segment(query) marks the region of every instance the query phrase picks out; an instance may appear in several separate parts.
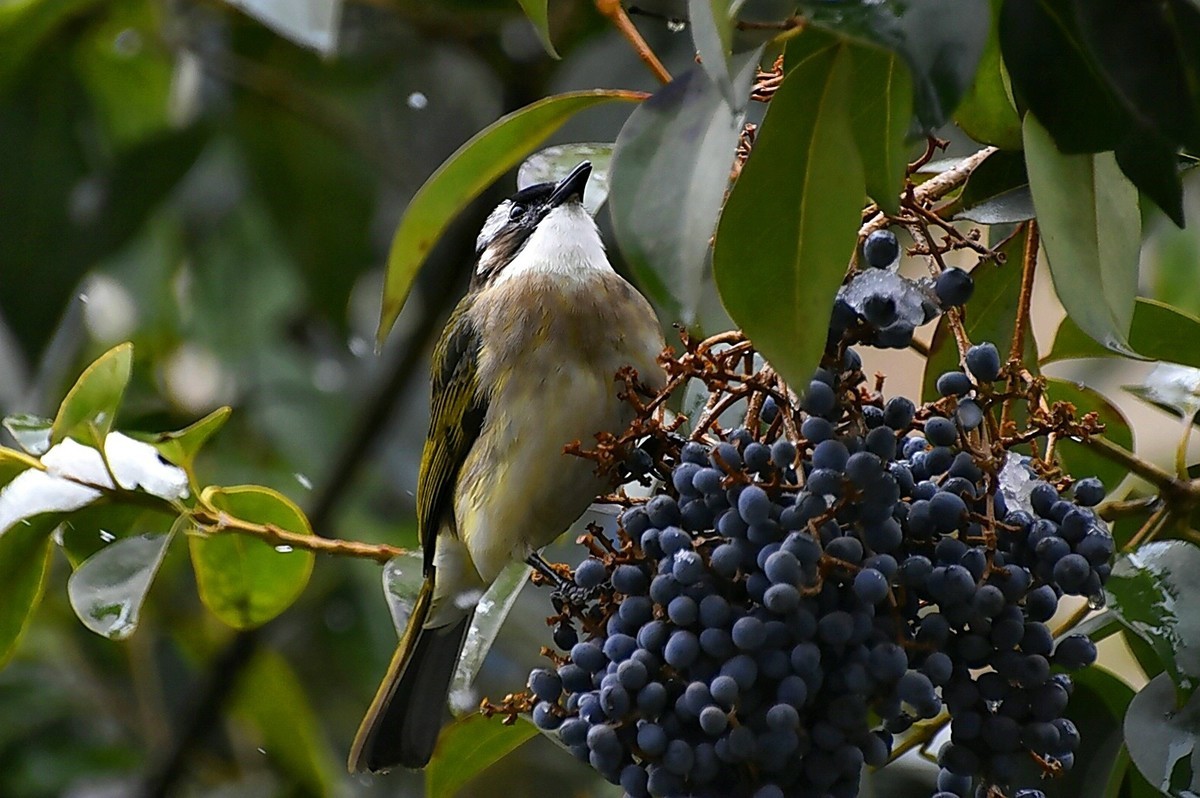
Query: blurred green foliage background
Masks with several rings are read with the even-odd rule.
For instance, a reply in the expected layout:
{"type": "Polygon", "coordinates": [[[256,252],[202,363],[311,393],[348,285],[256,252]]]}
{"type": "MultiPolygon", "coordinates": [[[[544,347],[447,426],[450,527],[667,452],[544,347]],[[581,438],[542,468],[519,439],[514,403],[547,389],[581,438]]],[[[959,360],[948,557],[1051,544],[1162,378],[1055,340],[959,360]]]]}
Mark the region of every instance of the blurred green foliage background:
{"type": "MultiPolygon", "coordinates": [[[[372,345],[388,244],[406,200],[456,147],[501,114],[556,91],[602,87],[654,90],[654,80],[587,1],[553,3],[552,28],[563,61],[550,60],[517,4],[476,0],[244,4],[291,26],[285,37],[229,4],[183,0],[0,0],[0,412],[50,415],[82,366],[118,341],[133,340],[137,359],[119,428],[178,429],[223,403],[236,409],[229,424],[207,449],[197,469],[208,483],[270,485],[302,504],[320,535],[413,546],[413,493],[426,420],[425,355],[442,320],[465,285],[474,233],[487,210],[513,183],[504,181],[459,220],[435,251],[382,354],[372,345]]],[[[102,640],[79,626],[66,601],[67,562],[57,557],[46,597],[14,661],[0,673],[0,796],[134,796],[148,778],[152,794],[211,796],[420,794],[419,775],[351,779],[341,767],[347,745],[396,641],[374,563],[319,559],[309,588],[294,607],[256,634],[236,636],[201,609],[183,548],[175,546],[152,590],[139,632],[124,644],[102,640]]],[[[613,795],[589,769],[537,738],[466,791],[468,795],[613,795]]],[[[527,590],[480,679],[481,693],[497,696],[519,687],[544,638],[545,597],[527,590]]],[[[1200,312],[1194,270],[1200,244],[1156,219],[1144,292],[1200,312]]],[[[604,106],[572,120],[551,141],[612,141],[629,109],[604,106]]],[[[672,72],[692,62],[691,40],[652,15],[642,30],[672,72]]],[[[870,786],[880,796],[904,794],[906,775],[891,768],[887,791],[870,786]]],[[[641,5],[668,18],[679,12],[668,2],[641,5]]],[[[558,559],[578,558],[561,542],[558,559]]]]}
{"type": "MultiPolygon", "coordinates": [[[[413,493],[426,420],[425,354],[445,315],[465,286],[475,228],[511,179],[466,214],[435,253],[384,352],[373,352],[383,266],[392,232],[407,199],[456,147],[499,115],[553,91],[601,86],[653,89],[653,81],[587,3],[561,4],[553,20],[566,60],[551,61],[515,2],[262,4],[255,12],[283,18],[285,37],[229,4],[166,0],[5,0],[0,15],[0,411],[51,414],[82,366],[119,340],[135,343],[134,375],[118,428],[152,430],[179,428],[224,403],[236,411],[197,467],[206,482],[272,485],[304,506],[321,535],[412,546],[413,493]]],[[[147,777],[181,795],[389,795],[421,790],[418,776],[356,781],[342,774],[345,749],[396,642],[374,563],[322,559],[302,600],[259,634],[237,638],[200,607],[183,546],[173,548],[147,603],[140,631],[127,643],[105,642],[78,625],[66,601],[66,559],[55,560],[47,595],[15,659],[0,675],[0,796],[127,796],[147,777]],[[211,702],[234,671],[225,711],[211,702]]],[[[542,597],[525,597],[530,605],[485,671],[483,687],[500,693],[518,686],[537,651],[542,597]]],[[[566,776],[584,792],[593,780],[584,766],[547,750],[539,739],[497,773],[513,796],[545,794],[521,775],[521,762],[539,758],[539,780],[566,776]]],[[[573,121],[557,140],[613,140],[627,109],[601,110],[573,121]]],[[[691,59],[690,42],[659,25],[648,34],[675,65],[691,59]]]]}

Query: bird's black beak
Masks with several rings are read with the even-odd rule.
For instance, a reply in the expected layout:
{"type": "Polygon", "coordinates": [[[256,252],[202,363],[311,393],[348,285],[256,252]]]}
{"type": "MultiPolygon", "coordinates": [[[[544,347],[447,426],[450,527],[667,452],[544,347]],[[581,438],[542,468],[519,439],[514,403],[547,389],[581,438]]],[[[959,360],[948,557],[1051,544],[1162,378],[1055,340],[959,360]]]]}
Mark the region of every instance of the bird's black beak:
{"type": "Polygon", "coordinates": [[[588,178],[592,170],[592,164],[588,161],[584,161],[579,164],[564,178],[557,184],[548,201],[548,207],[557,207],[569,201],[581,201],[588,178]]]}

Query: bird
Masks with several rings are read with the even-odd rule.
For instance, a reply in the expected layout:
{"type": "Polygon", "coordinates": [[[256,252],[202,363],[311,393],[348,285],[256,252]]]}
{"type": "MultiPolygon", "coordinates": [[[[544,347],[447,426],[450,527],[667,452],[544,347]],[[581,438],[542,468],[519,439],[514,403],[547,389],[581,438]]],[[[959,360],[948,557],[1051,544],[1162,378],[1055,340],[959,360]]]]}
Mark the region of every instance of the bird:
{"type": "Polygon", "coordinates": [[[351,772],[382,772],[398,766],[417,770],[429,763],[439,734],[451,680],[478,599],[509,562],[523,560],[545,570],[538,553],[581,516],[607,485],[589,460],[564,454],[564,446],[602,432],[620,434],[634,418],[634,408],[619,396],[625,386],[616,374],[629,366],[648,389],[658,390],[666,381],[657,359],[664,347],[661,325],[649,302],[610,264],[598,227],[581,201],[593,165],[584,160],[559,181],[530,185],[500,203],[487,218],[476,240],[476,259],[468,290],[451,314],[434,350],[432,361],[431,418],[418,476],[417,519],[423,554],[423,583],[389,668],[355,738],[347,763],[351,772]]]}

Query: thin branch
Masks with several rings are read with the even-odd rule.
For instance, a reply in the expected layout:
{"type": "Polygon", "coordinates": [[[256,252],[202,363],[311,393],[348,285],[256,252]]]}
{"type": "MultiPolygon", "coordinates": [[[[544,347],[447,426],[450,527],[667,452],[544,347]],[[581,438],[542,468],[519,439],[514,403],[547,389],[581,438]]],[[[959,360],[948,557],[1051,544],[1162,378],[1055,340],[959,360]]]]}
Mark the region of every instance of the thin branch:
{"type": "Polygon", "coordinates": [[[372,544],[299,534],[283,529],[271,524],[260,524],[233,517],[218,511],[206,509],[197,511],[193,516],[203,532],[214,535],[231,532],[255,537],[274,547],[286,547],[337,556],[353,557],[373,560],[382,564],[397,556],[404,554],[406,550],[383,544],[372,544]]]}
{"type": "MultiPolygon", "coordinates": [[[[964,159],[953,167],[929,179],[912,190],[911,195],[911,202],[915,204],[926,204],[941,198],[958,188],[965,182],[973,170],[989,156],[996,151],[996,147],[986,147],[964,159]]],[[[859,230],[860,240],[864,238],[874,231],[886,228],[892,220],[885,214],[877,211],[859,230]]]]}
{"type": "Polygon", "coordinates": [[[1155,511],[1130,539],[1122,549],[1127,552],[1134,551],[1145,541],[1154,537],[1166,522],[1169,511],[1168,505],[1164,505],[1155,511]]]}
{"type": "Polygon", "coordinates": [[[1012,344],[1009,355],[1009,361],[1020,362],[1024,352],[1024,342],[1026,330],[1030,323],[1030,313],[1034,276],[1036,269],[1039,241],[1039,233],[1036,219],[1030,219],[1027,224],[1027,235],[1023,255],[1020,289],[1012,344]]]}
{"type": "Polygon", "coordinates": [[[595,4],[598,11],[612,22],[617,29],[629,42],[637,54],[659,81],[665,84],[669,83],[672,79],[669,73],[632,22],[619,0],[595,0],[595,4]]]}
{"type": "Polygon", "coordinates": [[[1200,484],[1180,479],[1161,468],[1139,457],[1104,437],[1097,436],[1084,438],[1082,442],[1107,459],[1115,462],[1153,484],[1163,493],[1173,498],[1185,501],[1190,503],[1200,499],[1200,484]]]}

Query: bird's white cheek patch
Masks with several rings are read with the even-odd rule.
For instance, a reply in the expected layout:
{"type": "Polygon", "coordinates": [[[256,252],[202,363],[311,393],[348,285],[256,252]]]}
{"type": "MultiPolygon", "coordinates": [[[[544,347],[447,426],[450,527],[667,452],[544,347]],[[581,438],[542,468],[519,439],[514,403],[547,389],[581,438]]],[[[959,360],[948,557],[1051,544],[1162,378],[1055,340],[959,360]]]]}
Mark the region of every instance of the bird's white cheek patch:
{"type": "Polygon", "coordinates": [[[520,275],[534,273],[555,273],[572,276],[596,270],[612,271],[595,223],[582,206],[576,203],[570,203],[553,210],[542,220],[512,262],[500,270],[498,281],[502,281],[520,275]]]}

